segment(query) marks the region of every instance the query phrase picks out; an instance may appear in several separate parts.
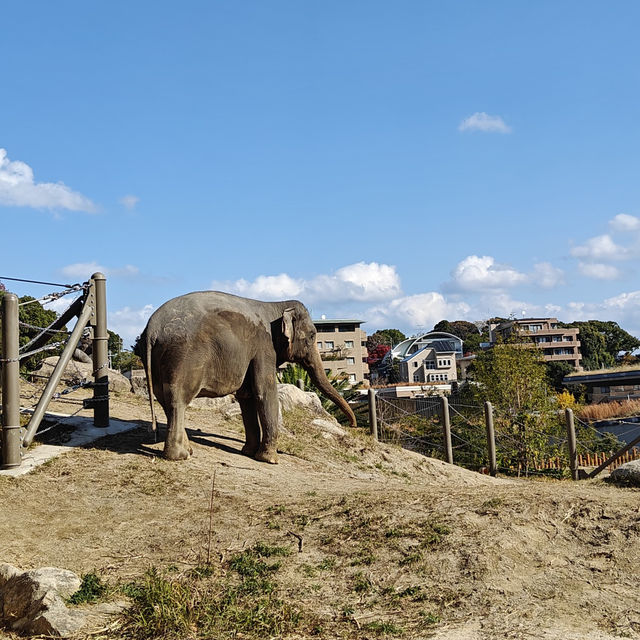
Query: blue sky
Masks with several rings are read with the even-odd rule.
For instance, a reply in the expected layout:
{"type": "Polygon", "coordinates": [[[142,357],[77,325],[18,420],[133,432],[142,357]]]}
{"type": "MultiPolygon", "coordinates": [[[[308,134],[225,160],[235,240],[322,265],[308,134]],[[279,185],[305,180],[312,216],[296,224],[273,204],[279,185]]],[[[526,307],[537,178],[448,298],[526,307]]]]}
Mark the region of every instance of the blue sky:
{"type": "MultiPolygon", "coordinates": [[[[302,299],[315,315],[359,317],[368,331],[394,326],[408,333],[427,330],[442,318],[480,320],[496,315],[555,315],[562,320],[609,319],[640,336],[640,129],[638,122],[640,95],[640,5],[636,2],[404,2],[353,1],[135,2],[26,1],[3,6],[0,27],[0,206],[4,233],[0,276],[68,283],[82,282],[99,269],[108,275],[109,325],[130,344],[154,309],[171,297],[195,290],[215,288],[262,299],[302,299]]],[[[40,297],[51,289],[3,280],[9,290],[40,297]]]]}

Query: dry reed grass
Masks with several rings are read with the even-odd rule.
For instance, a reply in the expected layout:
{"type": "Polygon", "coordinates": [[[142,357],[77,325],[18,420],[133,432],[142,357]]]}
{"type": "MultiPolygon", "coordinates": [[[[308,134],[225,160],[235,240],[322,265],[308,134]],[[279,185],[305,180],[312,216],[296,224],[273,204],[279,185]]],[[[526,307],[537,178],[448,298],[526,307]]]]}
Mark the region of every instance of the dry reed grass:
{"type": "Polygon", "coordinates": [[[593,405],[586,405],[579,410],[579,417],[584,420],[591,421],[603,420],[613,418],[621,418],[640,414],[640,400],[625,400],[593,405]]]}

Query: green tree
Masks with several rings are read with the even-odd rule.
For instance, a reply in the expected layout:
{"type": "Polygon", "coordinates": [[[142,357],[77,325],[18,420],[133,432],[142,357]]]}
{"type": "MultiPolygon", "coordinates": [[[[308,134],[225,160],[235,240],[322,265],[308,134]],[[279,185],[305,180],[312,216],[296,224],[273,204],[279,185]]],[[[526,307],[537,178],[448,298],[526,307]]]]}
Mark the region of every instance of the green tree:
{"type": "Polygon", "coordinates": [[[574,367],[566,361],[550,361],[545,363],[546,365],[548,381],[555,391],[560,392],[565,388],[562,381],[566,375],[575,371],[574,367]]]}
{"type": "Polygon", "coordinates": [[[579,339],[581,343],[582,365],[586,370],[593,370],[615,366],[618,357],[621,352],[629,353],[640,346],[640,340],[623,330],[616,322],[610,321],[588,320],[561,325],[567,327],[575,327],[579,329],[579,339]]]}
{"type": "Polygon", "coordinates": [[[526,470],[535,458],[553,454],[562,435],[562,428],[553,410],[550,399],[554,396],[547,382],[547,371],[540,350],[515,342],[501,342],[491,349],[478,355],[475,362],[476,392],[481,401],[490,400],[495,408],[496,437],[505,436],[499,449],[502,453],[502,464],[506,466],[517,464],[526,470]]]}
{"type": "Polygon", "coordinates": [[[391,346],[395,346],[407,338],[404,333],[397,329],[384,329],[382,330],[378,330],[371,334],[367,339],[367,348],[370,352],[374,350],[376,346],[381,344],[391,346]]]}

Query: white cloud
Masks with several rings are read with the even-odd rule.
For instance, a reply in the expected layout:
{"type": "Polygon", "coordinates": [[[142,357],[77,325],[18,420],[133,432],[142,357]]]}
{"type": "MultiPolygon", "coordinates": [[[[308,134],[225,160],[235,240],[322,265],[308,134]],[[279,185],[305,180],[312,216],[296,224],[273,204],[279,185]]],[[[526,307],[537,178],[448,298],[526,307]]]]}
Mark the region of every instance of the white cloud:
{"type": "Polygon", "coordinates": [[[627,214],[622,213],[615,216],[609,223],[612,229],[622,232],[635,231],[640,230],[640,218],[627,214]]]}
{"type": "Polygon", "coordinates": [[[614,266],[601,263],[591,263],[579,262],[578,267],[581,274],[591,278],[603,280],[611,280],[619,278],[621,276],[621,272],[614,266]]]}
{"type": "Polygon", "coordinates": [[[292,277],[286,274],[281,274],[274,276],[260,276],[251,282],[243,279],[224,282],[214,281],[210,287],[248,297],[269,300],[278,300],[292,298],[300,298],[306,303],[351,301],[370,302],[390,299],[401,294],[400,279],[394,266],[372,262],[370,263],[360,262],[340,268],[332,274],[322,274],[308,280],[292,277]]]}
{"type": "Polygon", "coordinates": [[[134,195],[126,195],[119,199],[120,204],[122,204],[125,208],[132,211],[140,200],[140,198],[134,195]]]}
{"type": "Polygon", "coordinates": [[[587,260],[597,261],[608,260],[619,260],[628,257],[628,250],[625,248],[616,244],[608,233],[588,239],[584,245],[574,247],[569,251],[573,257],[583,258],[587,260]]]}
{"type": "Polygon", "coordinates": [[[63,209],[93,213],[97,210],[95,204],[85,196],[72,190],[62,183],[35,183],[33,170],[26,163],[19,161],[10,161],[4,148],[0,148],[0,205],[9,206],[31,207],[41,209],[63,209]]]}
{"type": "Polygon", "coordinates": [[[454,269],[452,273],[452,281],[447,287],[467,291],[474,291],[507,288],[526,283],[528,279],[526,275],[506,265],[497,264],[492,256],[481,256],[471,255],[461,261],[454,269]]]}
{"type": "Polygon", "coordinates": [[[367,310],[368,327],[379,326],[389,326],[398,325],[428,331],[438,322],[443,319],[463,319],[469,317],[471,309],[467,303],[447,301],[442,294],[435,292],[429,292],[397,298],[382,306],[377,306],[367,310]]]}
{"type": "Polygon", "coordinates": [[[66,266],[61,269],[61,273],[66,277],[77,280],[84,281],[91,277],[94,273],[99,272],[103,273],[106,277],[132,277],[139,274],[139,269],[132,265],[126,265],[123,267],[107,267],[94,261],[92,262],[71,264],[66,266]]]}
{"type": "Polygon", "coordinates": [[[477,112],[462,121],[457,129],[462,132],[469,131],[494,132],[505,134],[511,133],[512,129],[504,121],[500,116],[493,116],[483,112],[477,112]]]}
{"type": "Polygon", "coordinates": [[[531,283],[541,287],[549,289],[564,283],[564,274],[562,270],[555,267],[547,262],[543,262],[534,265],[534,271],[529,277],[531,283]]]}
{"type": "Polygon", "coordinates": [[[292,278],[288,275],[283,273],[275,276],[260,276],[252,282],[242,279],[232,282],[213,282],[211,288],[215,290],[221,290],[231,292],[243,296],[251,298],[270,300],[276,300],[294,298],[300,295],[304,289],[304,281],[299,279],[292,278]]]}
{"type": "Polygon", "coordinates": [[[154,311],[153,305],[148,304],[140,308],[132,308],[128,306],[113,312],[108,312],[108,325],[109,329],[117,333],[123,340],[124,349],[128,350],[132,346],[136,338],[143,330],[148,319],[154,311]]]}

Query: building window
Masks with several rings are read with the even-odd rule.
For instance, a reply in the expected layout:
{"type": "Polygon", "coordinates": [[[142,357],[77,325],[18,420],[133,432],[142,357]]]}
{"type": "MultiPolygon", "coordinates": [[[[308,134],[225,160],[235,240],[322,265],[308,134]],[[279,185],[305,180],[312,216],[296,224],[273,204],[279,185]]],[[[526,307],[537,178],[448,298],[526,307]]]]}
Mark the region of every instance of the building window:
{"type": "Polygon", "coordinates": [[[347,357],[346,359],[346,363],[349,365],[354,365],[355,363],[355,358],[351,357],[347,357]]]}
{"type": "Polygon", "coordinates": [[[417,368],[418,366],[418,362],[413,362],[413,366],[417,368]]]}
{"type": "Polygon", "coordinates": [[[366,341],[361,341],[361,347],[366,347],[366,341]]]}
{"type": "Polygon", "coordinates": [[[332,350],[334,347],[334,342],[332,341],[325,341],[325,349],[328,350],[332,350]]]}
{"type": "Polygon", "coordinates": [[[339,332],[351,332],[355,331],[355,325],[349,324],[345,325],[339,325],[338,328],[339,332]]]}
{"type": "Polygon", "coordinates": [[[317,343],[317,347],[320,351],[321,349],[322,351],[323,345],[322,341],[318,341],[317,343]]]}
{"type": "Polygon", "coordinates": [[[327,376],[331,373],[331,369],[324,369],[324,371],[327,376]]]}
{"type": "Polygon", "coordinates": [[[553,342],[560,342],[562,341],[562,337],[560,336],[553,336],[553,342]]]}
{"type": "Polygon", "coordinates": [[[572,336],[564,336],[563,339],[566,342],[572,342],[573,340],[572,336]]]}
{"type": "Polygon", "coordinates": [[[353,348],[354,346],[354,342],[350,340],[346,341],[345,342],[345,348],[353,348]]]}
{"type": "Polygon", "coordinates": [[[335,330],[335,326],[331,325],[324,325],[324,324],[317,327],[317,331],[325,333],[330,332],[334,332],[335,330]]]}
{"type": "Polygon", "coordinates": [[[349,382],[353,384],[356,383],[356,374],[349,374],[349,382]]]}
{"type": "Polygon", "coordinates": [[[600,389],[600,393],[603,394],[609,394],[610,392],[610,387],[608,386],[601,386],[600,389]]]}

